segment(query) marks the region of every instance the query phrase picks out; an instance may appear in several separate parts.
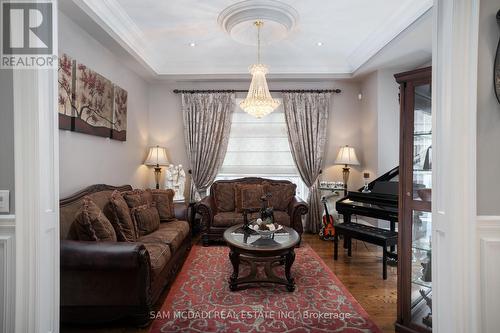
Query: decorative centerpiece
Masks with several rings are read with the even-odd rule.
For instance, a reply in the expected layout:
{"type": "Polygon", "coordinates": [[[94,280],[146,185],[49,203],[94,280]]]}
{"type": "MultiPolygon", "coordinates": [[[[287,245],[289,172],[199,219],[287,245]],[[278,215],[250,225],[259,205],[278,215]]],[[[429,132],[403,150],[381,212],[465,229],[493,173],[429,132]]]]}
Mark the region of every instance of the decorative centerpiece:
{"type": "Polygon", "coordinates": [[[284,227],[283,226],[273,222],[271,218],[267,218],[263,220],[260,217],[249,225],[250,229],[251,229],[257,232],[263,238],[272,238],[273,234],[277,231],[282,229],[284,227]]]}

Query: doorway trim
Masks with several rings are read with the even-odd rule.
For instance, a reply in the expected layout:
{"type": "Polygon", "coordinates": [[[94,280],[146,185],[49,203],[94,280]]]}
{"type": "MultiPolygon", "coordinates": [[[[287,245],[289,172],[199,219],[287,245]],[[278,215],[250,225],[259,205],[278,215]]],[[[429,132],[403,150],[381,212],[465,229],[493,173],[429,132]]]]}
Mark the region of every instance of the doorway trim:
{"type": "Polygon", "coordinates": [[[433,254],[432,258],[433,302],[433,332],[449,332],[460,333],[479,332],[478,309],[479,285],[477,279],[478,262],[476,232],[476,133],[477,111],[477,77],[479,14],[479,0],[436,0],[434,6],[433,47],[433,139],[433,159],[434,163],[433,182],[433,254]]]}
{"type": "MultiPolygon", "coordinates": [[[[36,332],[45,333],[59,332],[59,173],[57,99],[58,88],[57,87],[57,69],[13,69],[13,76],[15,171],[15,275],[15,332],[36,332]]],[[[57,54],[57,15],[53,15],[53,43],[54,53],[57,54]]],[[[55,13],[57,13],[57,1],[52,1],[55,13]]],[[[34,1],[47,2],[42,0],[34,1]]]]}

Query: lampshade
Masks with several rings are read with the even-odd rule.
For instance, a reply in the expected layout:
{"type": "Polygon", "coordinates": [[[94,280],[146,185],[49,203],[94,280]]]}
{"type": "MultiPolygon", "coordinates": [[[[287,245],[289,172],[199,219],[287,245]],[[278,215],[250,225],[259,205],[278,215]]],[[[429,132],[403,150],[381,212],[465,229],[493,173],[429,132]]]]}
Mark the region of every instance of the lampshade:
{"type": "Polygon", "coordinates": [[[144,162],[145,165],[152,166],[161,165],[165,166],[170,164],[169,163],[167,157],[166,150],[164,147],[156,146],[155,147],[151,147],[150,146],[148,155],[145,161],[144,162]]]}
{"type": "Polygon", "coordinates": [[[358,165],[360,164],[357,158],[355,151],[355,149],[346,145],[346,146],[340,148],[339,152],[335,161],[336,164],[351,165],[358,165]]]}

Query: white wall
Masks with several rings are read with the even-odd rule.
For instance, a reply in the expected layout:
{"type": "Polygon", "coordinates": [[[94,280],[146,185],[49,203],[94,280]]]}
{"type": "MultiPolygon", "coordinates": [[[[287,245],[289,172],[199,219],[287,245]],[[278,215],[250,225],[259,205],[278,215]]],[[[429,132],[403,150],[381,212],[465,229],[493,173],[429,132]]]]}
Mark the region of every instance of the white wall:
{"type": "Polygon", "coordinates": [[[377,153],[378,159],[378,175],[382,174],[399,165],[399,145],[400,139],[399,135],[400,121],[399,87],[393,75],[404,70],[400,69],[398,70],[380,70],[377,72],[378,90],[378,99],[377,103],[378,109],[378,149],[377,153]]]}
{"type": "Polygon", "coordinates": [[[479,28],[479,44],[477,106],[477,215],[500,215],[499,177],[500,163],[500,152],[499,148],[500,136],[500,105],[496,99],[493,86],[493,66],[496,50],[500,35],[499,28],[495,16],[500,7],[498,0],[481,0],[479,28]]]}
{"type": "Polygon", "coordinates": [[[481,326],[480,331],[489,333],[497,332],[500,325],[500,319],[496,310],[500,307],[500,287],[498,282],[500,278],[500,198],[498,190],[499,185],[500,155],[499,145],[500,139],[500,105],[495,96],[493,82],[493,67],[497,44],[500,37],[499,27],[496,21],[495,16],[500,7],[498,0],[480,0],[479,35],[477,105],[477,210],[478,215],[476,226],[477,230],[478,276],[480,287],[478,291],[480,308],[478,321],[481,326]]]}
{"type": "MultiPolygon", "coordinates": [[[[149,138],[151,146],[158,144],[166,147],[170,161],[175,164],[182,164],[189,168],[184,142],[180,95],[173,94],[172,89],[248,89],[249,82],[229,82],[161,82],[151,85],[150,91],[149,118],[149,138]]],[[[341,166],[333,166],[336,155],[340,146],[347,144],[361,150],[360,109],[357,93],[359,89],[357,83],[338,80],[327,82],[299,82],[273,81],[269,83],[271,89],[320,89],[337,88],[341,89],[342,93],[333,95],[328,126],[329,134],[322,179],[333,181],[342,181],[341,166]]],[[[362,185],[362,179],[360,171],[362,167],[353,167],[350,179],[350,187],[356,188],[362,185]]],[[[152,184],[153,178],[151,174],[149,183],[152,184]]]]}
{"type": "Polygon", "coordinates": [[[14,158],[14,130],[13,107],[13,79],[12,70],[6,69],[0,69],[0,154],[0,190],[10,190],[10,212],[6,214],[13,214],[15,205],[14,180],[15,175],[14,158]]]}
{"type": "Polygon", "coordinates": [[[360,85],[362,96],[361,104],[363,140],[363,157],[365,170],[370,173],[370,179],[372,180],[387,172],[399,164],[399,121],[400,115],[399,96],[399,87],[394,78],[394,74],[401,72],[407,69],[385,69],[372,72],[361,79],[360,85]]]}
{"type": "Polygon", "coordinates": [[[148,139],[148,84],[134,72],[124,66],[117,57],[83,30],[66,16],[59,11],[59,47],[60,51],[68,54],[79,62],[88,66],[126,90],[128,94],[127,142],[123,142],[95,136],[60,130],[60,194],[62,198],[89,185],[99,183],[105,183],[115,185],[130,184],[135,187],[142,187],[146,185],[147,175],[150,170],[142,164],[146,154],[148,139]]]}
{"type": "Polygon", "coordinates": [[[363,161],[362,164],[364,167],[363,171],[370,173],[370,180],[377,178],[378,174],[378,123],[378,74],[376,71],[370,74],[369,74],[361,81],[360,92],[362,94],[361,105],[361,114],[362,116],[360,120],[362,132],[362,147],[359,158],[363,161]]]}

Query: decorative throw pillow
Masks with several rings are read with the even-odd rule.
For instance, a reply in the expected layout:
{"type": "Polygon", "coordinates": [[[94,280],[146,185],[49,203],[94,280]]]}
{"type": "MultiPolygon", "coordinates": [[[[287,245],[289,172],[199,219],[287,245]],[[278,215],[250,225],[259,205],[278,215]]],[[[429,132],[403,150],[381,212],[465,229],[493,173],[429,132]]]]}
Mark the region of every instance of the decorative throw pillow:
{"type": "Polygon", "coordinates": [[[74,224],[76,233],[79,240],[86,241],[111,241],[116,242],[117,238],[116,234],[110,222],[100,209],[87,195],[83,200],[82,206],[76,214],[74,224]]]}
{"type": "Polygon", "coordinates": [[[153,201],[152,193],[150,189],[143,190],[139,189],[134,189],[136,190],[122,192],[122,195],[127,204],[129,208],[132,208],[147,204],[151,204],[153,201]]]}
{"type": "Polygon", "coordinates": [[[156,189],[151,190],[153,199],[161,221],[172,221],[176,219],[174,209],[173,199],[175,192],[171,189],[162,190],[156,189]]]}
{"type": "Polygon", "coordinates": [[[237,212],[242,212],[245,210],[254,210],[262,208],[262,201],[261,199],[264,194],[264,187],[260,184],[235,184],[235,204],[237,212]]]}
{"type": "Polygon", "coordinates": [[[216,207],[219,212],[235,212],[235,184],[232,182],[226,183],[222,182],[218,182],[215,187],[213,193],[214,198],[216,207]]]}
{"type": "Polygon", "coordinates": [[[121,192],[116,190],[111,194],[110,201],[113,212],[114,217],[112,223],[117,235],[117,239],[120,241],[133,242],[137,239],[136,233],[136,229],[133,222],[131,217],[130,210],[125,200],[122,196],[121,192]]]}
{"type": "Polygon", "coordinates": [[[137,227],[138,237],[140,237],[151,233],[159,229],[160,223],[160,217],[157,209],[149,204],[145,204],[131,209],[131,214],[135,224],[137,227]]]}
{"type": "Polygon", "coordinates": [[[290,203],[295,196],[296,192],[296,184],[291,184],[277,183],[263,182],[265,194],[270,194],[268,201],[268,205],[276,210],[281,211],[286,211],[290,203]]]}

